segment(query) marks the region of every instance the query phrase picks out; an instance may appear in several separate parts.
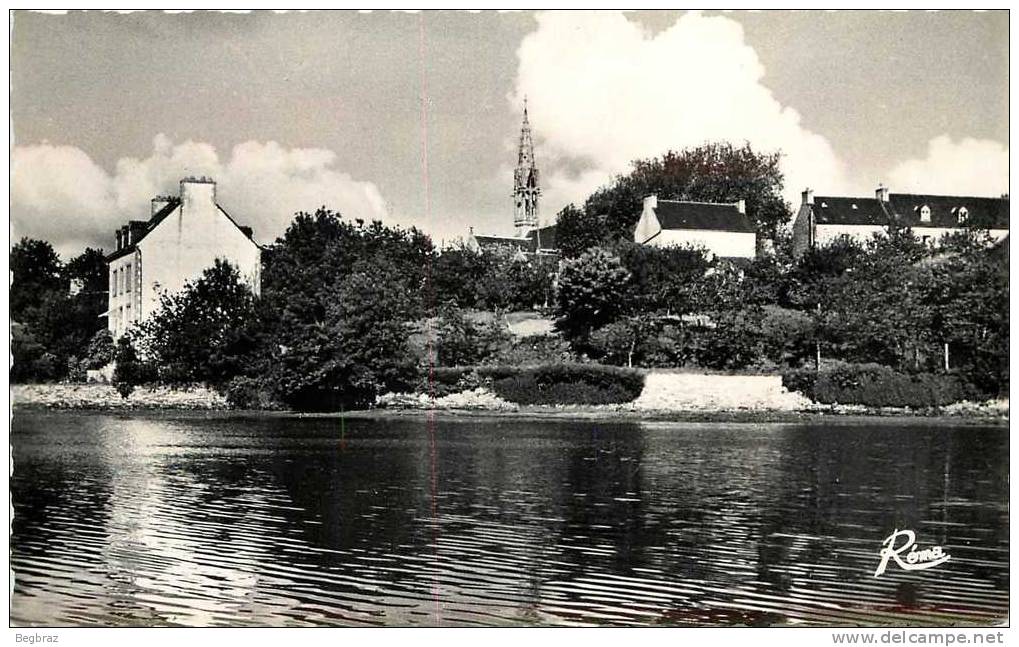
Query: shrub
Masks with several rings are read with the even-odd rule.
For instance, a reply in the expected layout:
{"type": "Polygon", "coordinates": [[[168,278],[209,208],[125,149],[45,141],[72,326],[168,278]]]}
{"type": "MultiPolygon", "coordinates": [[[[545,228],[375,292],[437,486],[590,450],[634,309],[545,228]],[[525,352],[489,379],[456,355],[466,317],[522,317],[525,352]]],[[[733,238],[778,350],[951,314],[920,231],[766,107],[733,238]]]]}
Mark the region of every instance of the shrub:
{"type": "Polygon", "coordinates": [[[522,404],[560,405],[571,404],[617,404],[634,400],[643,389],[644,377],[639,371],[609,366],[577,364],[557,364],[511,370],[486,371],[492,378],[492,390],[505,400],[522,404]]]}
{"type": "Polygon", "coordinates": [[[922,373],[910,375],[900,373],[886,366],[875,364],[838,364],[810,377],[811,372],[805,369],[789,372],[783,375],[783,384],[791,390],[797,390],[818,402],[829,404],[854,404],[875,407],[900,407],[923,408],[942,406],[958,401],[964,397],[963,383],[955,375],[922,373]]]}
{"type": "Polygon", "coordinates": [[[230,406],[237,409],[268,410],[277,410],[283,408],[274,397],[270,386],[262,380],[245,376],[237,376],[230,380],[223,389],[223,394],[230,406]]]}
{"type": "Polygon", "coordinates": [[[555,335],[531,335],[517,339],[506,345],[486,361],[494,363],[519,366],[552,363],[567,363],[575,361],[574,355],[570,348],[569,344],[560,337],[555,335]]]}
{"type": "Polygon", "coordinates": [[[453,305],[447,305],[442,309],[437,324],[436,344],[437,362],[444,366],[474,365],[486,360],[508,344],[510,337],[504,322],[497,318],[492,321],[477,321],[468,316],[463,310],[453,305]]]}
{"type": "Polygon", "coordinates": [[[433,395],[439,397],[474,389],[481,385],[481,380],[472,367],[434,367],[430,369],[426,367],[421,370],[421,374],[415,392],[433,395]]]}
{"type": "Polygon", "coordinates": [[[113,361],[115,352],[115,346],[111,333],[106,329],[102,329],[95,334],[90,341],[82,361],[85,365],[85,369],[100,369],[113,361]]]}

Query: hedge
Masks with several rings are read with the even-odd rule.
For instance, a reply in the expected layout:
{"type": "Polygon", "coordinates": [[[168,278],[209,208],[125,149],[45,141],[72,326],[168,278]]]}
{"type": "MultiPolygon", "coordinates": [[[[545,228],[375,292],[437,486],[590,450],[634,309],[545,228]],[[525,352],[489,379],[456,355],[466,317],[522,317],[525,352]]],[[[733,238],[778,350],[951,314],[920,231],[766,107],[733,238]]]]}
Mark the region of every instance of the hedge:
{"type": "Polygon", "coordinates": [[[492,374],[504,375],[506,369],[497,373],[488,369],[479,370],[480,375],[493,375],[492,390],[503,399],[520,404],[555,405],[578,404],[618,404],[632,401],[640,395],[644,385],[644,375],[638,371],[619,367],[585,364],[553,364],[508,370],[513,374],[497,377],[492,374]]]}
{"type": "Polygon", "coordinates": [[[840,364],[817,372],[806,368],[783,373],[783,384],[788,390],[800,392],[817,402],[828,404],[854,404],[875,407],[897,407],[926,408],[946,405],[964,399],[964,385],[956,376],[949,374],[933,374],[929,373],[907,374],[900,373],[886,366],[875,364],[840,364]]]}
{"type": "Polygon", "coordinates": [[[640,395],[644,385],[644,375],[639,371],[625,368],[592,364],[557,364],[524,367],[514,366],[488,366],[445,368],[433,368],[431,374],[424,368],[419,388],[420,392],[441,396],[486,385],[502,399],[520,404],[560,405],[565,404],[614,404],[630,402],[640,395]]]}

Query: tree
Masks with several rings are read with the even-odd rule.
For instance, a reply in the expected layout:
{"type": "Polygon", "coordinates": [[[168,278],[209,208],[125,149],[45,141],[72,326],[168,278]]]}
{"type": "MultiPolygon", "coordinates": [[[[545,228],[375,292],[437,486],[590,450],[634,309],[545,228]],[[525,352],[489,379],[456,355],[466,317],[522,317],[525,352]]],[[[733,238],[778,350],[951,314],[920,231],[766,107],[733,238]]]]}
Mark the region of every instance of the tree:
{"type": "Polygon", "coordinates": [[[136,387],[144,383],[146,371],[142,368],[142,361],[139,357],[130,335],[124,335],[117,341],[115,355],[115,367],[112,379],[112,384],[124,399],[128,398],[136,387]]]}
{"type": "Polygon", "coordinates": [[[63,276],[63,267],[56,253],[48,242],[35,239],[23,238],[11,249],[10,260],[10,269],[13,276],[10,293],[10,310],[12,319],[19,322],[31,320],[34,315],[33,310],[39,308],[44,300],[54,292],[67,294],[67,285],[63,276]]]}
{"type": "Polygon", "coordinates": [[[248,333],[256,320],[255,298],[247,284],[242,280],[237,269],[225,261],[217,259],[213,267],[208,268],[196,281],[187,283],[181,291],[161,296],[160,308],[138,326],[146,351],[160,367],[162,381],[175,384],[199,383],[220,384],[242,373],[254,348],[254,337],[248,333]]]}
{"type": "Polygon", "coordinates": [[[606,242],[607,229],[604,215],[598,214],[589,214],[571,203],[562,209],[557,215],[556,221],[557,227],[556,233],[557,245],[561,254],[568,259],[578,256],[590,248],[602,245],[606,242]]]}
{"type": "Polygon", "coordinates": [[[479,322],[474,320],[454,304],[448,303],[441,308],[436,327],[436,350],[438,363],[442,366],[467,366],[479,364],[496,354],[508,340],[509,335],[502,320],[498,318],[490,322],[479,322]]]}
{"type": "MultiPolygon", "coordinates": [[[[741,199],[746,200],[746,212],[759,235],[773,240],[792,215],[782,196],[783,176],[779,167],[780,153],[756,153],[748,143],[738,147],[728,143],[707,143],[696,148],[666,152],[662,157],[634,161],[629,175],[617,177],[612,184],[597,191],[588,198],[584,206],[584,224],[571,225],[570,231],[585,232],[585,226],[613,239],[631,239],[642,209],[642,201],[645,196],[655,193],[659,198],[713,202],[735,202],[741,199]]],[[[576,246],[560,234],[556,237],[563,246],[576,246]]]]}
{"type": "Polygon", "coordinates": [[[574,259],[564,260],[560,271],[556,305],[557,328],[571,339],[585,339],[591,331],[615,320],[623,311],[624,298],[631,275],[623,266],[619,258],[600,248],[592,248],[574,259]]]}
{"type": "Polygon", "coordinates": [[[382,390],[407,388],[416,370],[408,357],[407,347],[410,297],[407,290],[389,268],[370,267],[362,264],[332,287],[329,301],[322,321],[297,323],[281,341],[269,368],[274,389],[280,399],[291,407],[302,410],[331,410],[369,406],[382,390]]]}
{"type": "Polygon", "coordinates": [[[625,298],[627,312],[681,315],[694,312],[705,305],[705,279],[712,265],[703,249],[687,247],[659,247],[637,244],[631,241],[622,241],[611,247],[631,276],[625,298]]]}

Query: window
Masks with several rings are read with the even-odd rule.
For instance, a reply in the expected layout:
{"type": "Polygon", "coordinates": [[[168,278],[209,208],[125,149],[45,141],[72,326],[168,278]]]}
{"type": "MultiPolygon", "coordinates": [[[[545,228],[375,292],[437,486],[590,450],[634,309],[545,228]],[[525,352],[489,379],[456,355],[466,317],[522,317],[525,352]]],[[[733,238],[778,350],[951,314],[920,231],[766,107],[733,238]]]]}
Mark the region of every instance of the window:
{"type": "Polygon", "coordinates": [[[111,296],[117,296],[117,273],[116,269],[112,269],[110,275],[110,286],[111,296]]]}
{"type": "Polygon", "coordinates": [[[125,280],[125,292],[132,292],[132,265],[128,264],[126,267],[125,280]]]}
{"type": "Polygon", "coordinates": [[[928,205],[923,205],[920,210],[920,218],[921,222],[927,223],[931,222],[931,211],[928,205]]]}
{"type": "Polygon", "coordinates": [[[923,235],[925,236],[921,236],[921,242],[925,245],[932,245],[933,241],[933,237],[928,235],[923,235]]]}
{"type": "Polygon", "coordinates": [[[966,223],[968,219],[968,210],[964,205],[957,210],[958,225],[959,224],[961,225],[966,223]]]}

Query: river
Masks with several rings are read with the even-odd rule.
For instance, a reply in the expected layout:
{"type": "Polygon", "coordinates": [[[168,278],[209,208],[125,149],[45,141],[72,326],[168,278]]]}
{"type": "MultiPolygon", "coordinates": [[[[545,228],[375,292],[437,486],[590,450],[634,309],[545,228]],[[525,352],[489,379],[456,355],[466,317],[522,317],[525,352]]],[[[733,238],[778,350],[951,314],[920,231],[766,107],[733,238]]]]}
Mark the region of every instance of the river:
{"type": "Polygon", "coordinates": [[[425,418],[365,419],[215,414],[118,414],[17,411],[13,423],[12,624],[47,626],[228,626],[813,625],[979,625],[1008,618],[1008,429],[902,420],[800,424],[636,423],[425,418]],[[951,560],[928,570],[906,571],[894,564],[875,578],[882,541],[896,529],[915,530],[918,549],[940,544],[951,560]]]}

